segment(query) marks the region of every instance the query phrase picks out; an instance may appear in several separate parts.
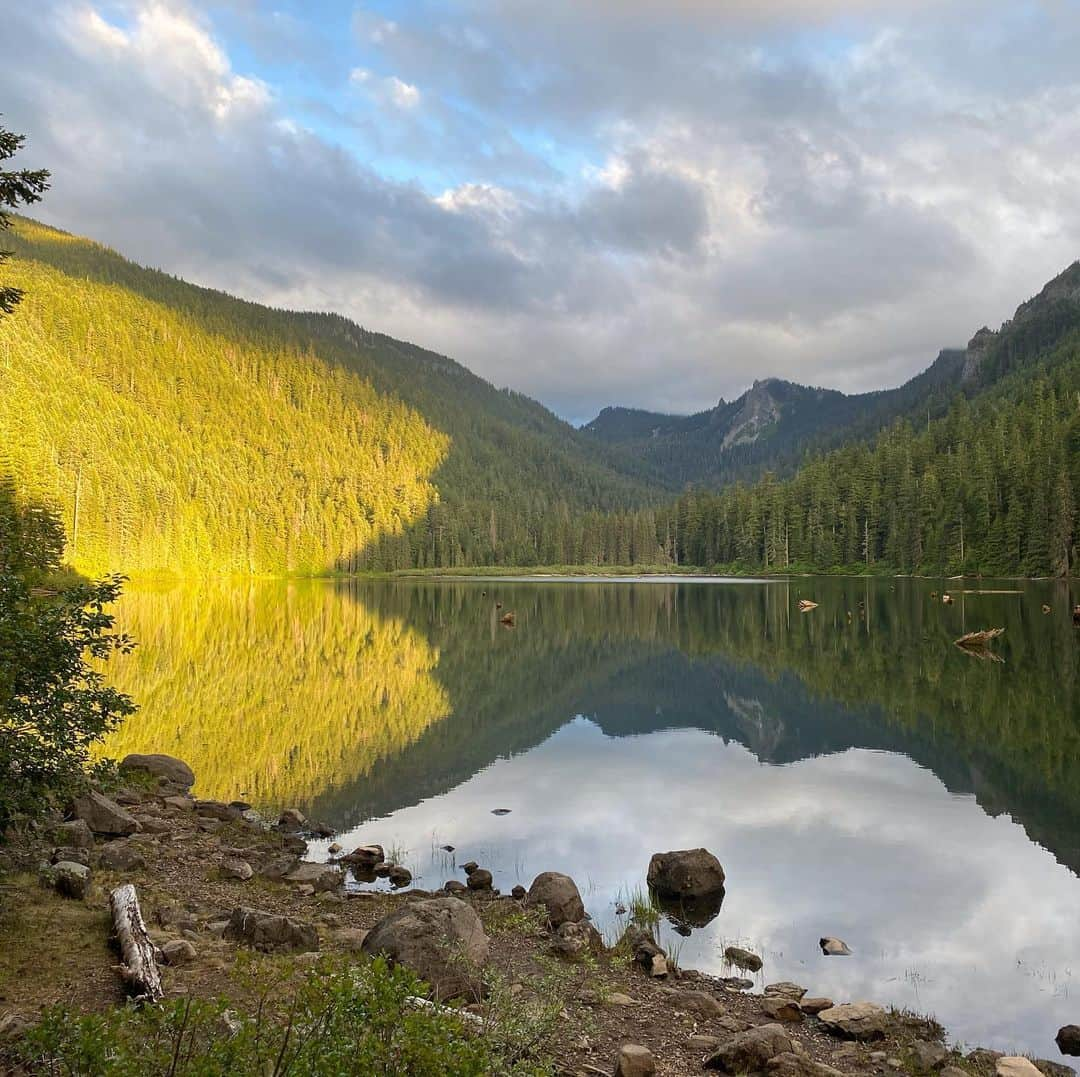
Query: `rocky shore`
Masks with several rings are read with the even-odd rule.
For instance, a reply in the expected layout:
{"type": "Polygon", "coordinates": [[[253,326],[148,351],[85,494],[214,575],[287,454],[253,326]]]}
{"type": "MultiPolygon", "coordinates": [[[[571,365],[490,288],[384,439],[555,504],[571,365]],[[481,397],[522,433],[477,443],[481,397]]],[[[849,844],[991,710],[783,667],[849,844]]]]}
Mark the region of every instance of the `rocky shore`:
{"type": "MultiPolygon", "coordinates": [[[[121,762],[119,786],[77,796],[65,816],[0,848],[0,1063],[46,1008],[61,1003],[85,1013],[123,1004],[127,994],[111,945],[108,894],[123,883],[134,884],[159,961],[165,999],[236,997],[235,967],[251,952],[274,955],[304,972],[325,958],[363,962],[378,955],[412,970],[430,986],[430,1005],[453,1007],[483,1035],[494,995],[508,997],[522,1014],[557,997],[556,1017],[534,1046],[558,1074],[636,1076],[710,1073],[819,1077],[841,1074],[917,1074],[1062,1077],[1075,1071],[1061,1064],[975,1049],[964,1053],[946,1046],[944,1030],[933,1021],[861,1000],[814,998],[813,985],[775,982],[752,994],[753,981],[681,970],[657,944],[647,923],[633,924],[608,946],[595,929],[573,879],[549,870],[501,895],[484,866],[468,861],[435,892],[411,887],[411,875],[377,844],[348,850],[333,844],[331,863],[305,861],[308,838],[333,836],[292,809],[266,821],[247,804],[200,800],[190,794],[196,778],[184,763],[164,756],[132,756],[121,762]],[[357,890],[348,881],[387,878],[400,892],[357,890]]],[[[707,909],[726,882],[719,861],[704,849],[656,853],[648,867],[649,890],[688,916],[707,909]]],[[[728,960],[749,971],[762,967],[758,955],[734,950],[728,960]]],[[[1080,1050],[1080,1031],[1069,1026],[1058,1037],[1062,1051],[1080,1050]]]]}

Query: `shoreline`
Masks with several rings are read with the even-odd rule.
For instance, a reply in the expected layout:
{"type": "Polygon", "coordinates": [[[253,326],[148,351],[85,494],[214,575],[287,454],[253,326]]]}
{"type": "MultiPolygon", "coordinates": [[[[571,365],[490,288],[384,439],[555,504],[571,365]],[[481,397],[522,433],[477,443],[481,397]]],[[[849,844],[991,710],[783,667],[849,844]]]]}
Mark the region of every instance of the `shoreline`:
{"type": "MultiPolygon", "coordinates": [[[[754,1072],[831,1077],[836,1074],[941,1072],[946,1077],[1000,1073],[1000,1054],[979,1049],[962,1053],[946,1045],[946,1031],[932,1019],[854,999],[812,999],[813,985],[769,984],[757,995],[752,981],[683,969],[655,945],[647,923],[607,947],[592,928],[572,881],[568,881],[582,913],[564,919],[536,896],[539,880],[522,879],[510,896],[491,889],[491,875],[481,868],[464,875],[460,868],[436,891],[416,889],[408,872],[382,862],[375,871],[402,882],[397,893],[348,889],[349,871],[369,882],[383,848],[340,849],[329,862],[304,861],[309,838],[329,833],[290,810],[273,826],[243,803],[196,800],[186,786],[129,763],[95,814],[79,809],[71,822],[55,821],[5,851],[0,971],[11,979],[0,987],[0,1058],[12,1031],[25,1031],[43,1006],[65,999],[79,1012],[109,1011],[125,997],[107,943],[106,892],[123,883],[135,884],[154,943],[180,959],[161,968],[167,1000],[225,995],[242,1011],[245,995],[233,982],[250,949],[229,927],[241,907],[303,926],[303,945],[260,946],[283,975],[303,977],[336,961],[365,962],[371,955],[371,933],[393,916],[433,901],[461,904],[482,926],[486,939],[484,977],[511,990],[518,1006],[539,1005],[551,990],[548,964],[554,965],[566,996],[543,1045],[559,1074],[612,1073],[628,1043],[651,1054],[657,1073],[754,1072]],[[77,895],[63,896],[55,867],[33,867],[72,859],[86,863],[86,882],[77,895]],[[754,1069],[732,1070],[731,1051],[758,1051],[754,1069]],[[42,951],[41,923],[63,924],[63,934],[42,951]],[[848,1004],[862,1010],[845,1016],[848,1004]]],[[[492,999],[479,989],[451,1004],[464,1022],[491,1020],[492,999]]],[[[1074,1071],[1060,1063],[1044,1060],[1025,1072],[1062,1077],[1074,1071]]]]}

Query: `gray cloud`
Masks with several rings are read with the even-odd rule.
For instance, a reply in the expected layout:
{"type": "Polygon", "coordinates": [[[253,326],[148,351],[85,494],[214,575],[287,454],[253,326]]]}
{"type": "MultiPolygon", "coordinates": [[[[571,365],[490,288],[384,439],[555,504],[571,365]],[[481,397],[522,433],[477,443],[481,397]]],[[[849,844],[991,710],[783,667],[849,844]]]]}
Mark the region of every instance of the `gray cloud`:
{"type": "Polygon", "coordinates": [[[122,31],[81,1],[51,0],[7,17],[13,48],[0,75],[0,107],[55,176],[45,219],[110,243],[139,260],[267,302],[340,310],[372,326],[458,356],[482,375],[538,396],[567,416],[584,419],[607,403],[696,411],[766,373],[855,390],[896,383],[983,323],[997,321],[1075,257],[1080,243],[1080,166],[1070,148],[1080,143],[1080,17],[1073,6],[1018,9],[1002,3],[838,3],[597,5],[464,4],[455,16],[404,5],[396,23],[362,10],[331,62],[320,65],[324,35],[254,4],[233,0],[227,23],[265,63],[302,70],[312,91],[303,101],[238,69],[208,21],[186,5],[127,0],[122,31]],[[408,161],[424,182],[404,180],[363,161],[408,161]]]}

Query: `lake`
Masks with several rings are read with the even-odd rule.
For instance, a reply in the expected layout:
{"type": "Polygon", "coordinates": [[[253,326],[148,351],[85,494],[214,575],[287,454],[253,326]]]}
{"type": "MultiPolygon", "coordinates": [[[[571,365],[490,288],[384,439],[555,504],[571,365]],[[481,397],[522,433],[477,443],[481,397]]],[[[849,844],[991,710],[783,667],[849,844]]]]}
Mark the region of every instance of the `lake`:
{"type": "Polygon", "coordinates": [[[247,800],[270,811],[291,805],[339,829],[344,847],[373,841],[394,849],[422,888],[436,889],[470,859],[490,868],[504,892],[548,869],[572,874],[597,925],[612,938],[622,921],[615,908],[642,888],[652,852],[705,845],[728,873],[726,899],[713,920],[691,930],[665,919],[662,938],[683,964],[730,976],[722,951],[733,943],[753,949],[766,959],[758,985],[788,978],[838,1000],[867,999],[933,1013],[957,1040],[1056,1058],[1057,1027],[1080,1018],[1080,632],[1071,623],[1069,588],[1048,583],[799,578],[773,581],[406,580],[381,582],[212,581],[153,587],[130,584],[118,620],[141,644],[114,664],[110,677],[143,708],[109,741],[110,754],[161,750],[191,763],[202,796],[247,800]],[[1004,626],[991,656],[967,654],[952,643],[965,631],[1004,626]],[[855,951],[850,957],[823,957],[816,943],[822,935],[839,936],[855,951]],[[820,604],[808,614],[797,611],[800,598],[820,604]],[[931,594],[951,588],[952,606],[931,594]],[[499,622],[512,609],[514,628],[499,622]]]}

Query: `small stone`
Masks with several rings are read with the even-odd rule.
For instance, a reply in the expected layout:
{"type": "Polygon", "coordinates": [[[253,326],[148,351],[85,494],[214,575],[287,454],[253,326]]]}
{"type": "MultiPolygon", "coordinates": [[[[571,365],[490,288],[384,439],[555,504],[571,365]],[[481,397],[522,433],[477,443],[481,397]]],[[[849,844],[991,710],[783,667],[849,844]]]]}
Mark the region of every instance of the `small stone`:
{"type": "Polygon", "coordinates": [[[461,870],[467,875],[473,873],[479,868],[479,864],[474,861],[469,861],[461,865],[461,870]]]}
{"type": "Polygon", "coordinates": [[[241,906],[233,910],[225,935],[258,949],[266,951],[279,949],[305,951],[319,949],[319,934],[313,925],[275,914],[241,906]]]}
{"type": "Polygon", "coordinates": [[[740,947],[730,946],[724,950],[724,957],[729,963],[741,969],[753,972],[760,971],[763,966],[761,957],[740,947]]]}
{"type": "Polygon", "coordinates": [[[565,959],[576,960],[588,953],[600,953],[604,950],[602,937],[589,921],[576,922],[567,922],[557,927],[552,945],[552,951],[565,959]]]}
{"type": "Polygon", "coordinates": [[[85,819],[75,819],[70,821],[59,823],[53,829],[50,836],[55,845],[62,847],[69,847],[83,849],[92,849],[95,843],[93,834],[85,819]]]}
{"type": "Polygon", "coordinates": [[[824,955],[831,956],[849,956],[852,952],[848,946],[844,941],[834,937],[822,937],[819,941],[819,945],[824,955]]]}
{"type": "Polygon", "coordinates": [[[214,800],[195,800],[195,811],[197,815],[224,823],[238,821],[241,816],[240,811],[226,803],[214,800]]]}
{"type": "Polygon", "coordinates": [[[448,880],[444,885],[443,889],[448,893],[459,893],[467,891],[466,885],[458,880],[448,880]]]}
{"type": "Polygon", "coordinates": [[[725,1012],[719,1001],[713,996],[704,991],[694,990],[670,990],[670,997],[673,1005],[680,1010],[706,1020],[722,1016],[725,1012]]]}
{"type": "Polygon", "coordinates": [[[791,982],[778,982],[764,986],[764,994],[767,996],[775,996],[792,999],[799,1002],[806,995],[807,989],[791,982]]]}
{"type": "Polygon", "coordinates": [[[219,867],[219,871],[222,878],[243,881],[251,879],[254,873],[252,867],[243,859],[231,858],[222,861],[219,867]]]}
{"type": "Polygon", "coordinates": [[[782,1053],[769,1060],[766,1066],[766,1073],[771,1077],[843,1077],[839,1070],[817,1062],[806,1056],[798,1041],[793,1041],[794,1052],[782,1053]]]}
{"type": "Polygon", "coordinates": [[[34,1021],[26,1014],[16,1011],[11,1011],[0,1016],[0,1043],[11,1042],[19,1039],[33,1027],[34,1021]]]}
{"type": "Polygon", "coordinates": [[[87,866],[71,861],[62,861],[51,867],[52,875],[57,892],[66,897],[82,901],[88,891],[91,877],[91,871],[87,866]]]}
{"type": "Polygon", "coordinates": [[[393,865],[387,875],[392,886],[399,888],[409,885],[412,881],[412,874],[408,869],[400,865],[393,865]]]}
{"type": "Polygon", "coordinates": [[[350,952],[358,952],[361,950],[364,940],[368,936],[368,931],[364,929],[347,928],[339,931],[335,937],[343,949],[350,952]]]}
{"type": "Polygon", "coordinates": [[[295,959],[296,963],[303,966],[310,966],[318,963],[322,956],[318,951],[308,951],[298,955],[295,959]]]}
{"type": "Polygon", "coordinates": [[[143,870],[146,866],[146,861],[140,850],[136,847],[127,842],[116,841],[108,843],[101,852],[99,859],[99,866],[109,870],[126,871],[143,870]]]}
{"type": "Polygon", "coordinates": [[[792,1043],[786,1031],[778,1024],[767,1024],[738,1034],[703,1061],[705,1068],[732,1074],[740,1074],[757,1072],[765,1068],[769,1060],[780,1054],[793,1053],[792,1043]]]}
{"type": "Polygon", "coordinates": [[[656,1072],[656,1061],[652,1051],[643,1046],[631,1044],[623,1045],[620,1049],[615,1068],[615,1077],[652,1077],[656,1072]]]}
{"type": "Polygon", "coordinates": [[[916,1041],[911,1047],[911,1062],[918,1072],[925,1073],[934,1071],[941,1068],[948,1057],[948,1052],[942,1044],[926,1041],[916,1041]]]}
{"type": "Polygon", "coordinates": [[[697,1053],[711,1053],[720,1047],[722,1040],[715,1036],[704,1034],[696,1034],[691,1036],[687,1042],[689,1047],[697,1053]]]}
{"type": "Polygon", "coordinates": [[[277,824],[279,830],[290,832],[297,832],[303,830],[307,823],[306,817],[297,808],[287,808],[280,815],[277,824]]]}
{"type": "Polygon", "coordinates": [[[177,939],[165,943],[161,948],[164,959],[169,966],[176,966],[186,964],[197,957],[197,951],[190,941],[183,939],[177,939]]]}
{"type": "Polygon", "coordinates": [[[195,805],[194,799],[188,796],[180,795],[171,795],[163,798],[162,802],[163,806],[172,811],[185,813],[194,811],[195,805]]]}
{"type": "Polygon", "coordinates": [[[801,999],[800,1004],[804,1014],[817,1015],[822,1011],[831,1008],[834,1004],[833,1000],[823,997],[819,997],[809,998],[805,997],[801,999]]]}
{"type": "Polygon", "coordinates": [[[482,891],[491,890],[492,886],[492,876],[490,871],[478,867],[477,869],[469,873],[466,883],[468,889],[474,891],[482,891]]]}
{"type": "Polygon", "coordinates": [[[765,997],[762,1002],[762,1011],[770,1020],[784,1024],[800,1023],[803,1019],[803,1011],[798,1001],[780,996],[765,997]]]}
{"type": "Polygon", "coordinates": [[[50,862],[54,865],[63,861],[69,861],[91,867],[92,850],[83,848],[59,847],[52,850],[50,862]]]}
{"type": "Polygon", "coordinates": [[[619,1007],[627,1007],[636,1005],[635,1000],[624,993],[618,992],[613,992],[605,996],[604,1000],[604,1004],[608,1006],[619,1007]]]}
{"type": "Polygon", "coordinates": [[[525,900],[527,896],[527,892],[523,885],[518,884],[514,886],[511,892],[511,896],[514,900],[521,901],[525,900]]]}
{"type": "Polygon", "coordinates": [[[343,847],[337,842],[333,842],[328,848],[328,853],[333,856],[335,856],[342,852],[343,847]]]}
{"type": "Polygon", "coordinates": [[[492,810],[491,814],[498,816],[503,816],[507,815],[511,813],[511,809],[502,808],[498,808],[492,810]]]}

